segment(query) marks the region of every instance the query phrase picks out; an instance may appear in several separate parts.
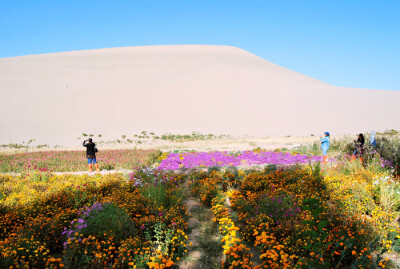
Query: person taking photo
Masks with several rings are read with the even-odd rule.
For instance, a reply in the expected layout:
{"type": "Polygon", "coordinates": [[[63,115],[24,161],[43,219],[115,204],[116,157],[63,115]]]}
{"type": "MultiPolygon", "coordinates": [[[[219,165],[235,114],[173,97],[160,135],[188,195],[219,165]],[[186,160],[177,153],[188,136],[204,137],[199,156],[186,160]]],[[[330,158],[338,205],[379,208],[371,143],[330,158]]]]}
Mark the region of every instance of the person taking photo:
{"type": "Polygon", "coordinates": [[[323,157],[323,162],[326,163],[328,162],[328,159],[327,152],[329,148],[329,143],[330,133],[325,131],[324,136],[320,136],[321,146],[322,153],[323,157]]]}
{"type": "Polygon", "coordinates": [[[100,170],[98,164],[96,160],[96,156],[97,148],[95,147],[95,143],[93,143],[92,138],[88,138],[90,139],[84,141],[83,144],[84,147],[86,147],[86,155],[88,162],[89,172],[90,172],[94,171],[92,169],[93,164],[94,164],[97,172],[101,171],[100,170]]]}

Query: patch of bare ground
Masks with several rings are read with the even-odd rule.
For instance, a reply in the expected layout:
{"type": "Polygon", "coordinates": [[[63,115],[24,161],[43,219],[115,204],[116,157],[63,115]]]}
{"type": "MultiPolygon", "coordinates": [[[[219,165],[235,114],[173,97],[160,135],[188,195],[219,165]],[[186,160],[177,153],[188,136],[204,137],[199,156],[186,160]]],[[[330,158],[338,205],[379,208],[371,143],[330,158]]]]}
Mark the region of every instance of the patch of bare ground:
{"type": "Polygon", "coordinates": [[[400,268],[400,257],[399,253],[395,253],[391,252],[393,253],[384,253],[383,256],[384,259],[388,258],[388,268],[400,268]]]}

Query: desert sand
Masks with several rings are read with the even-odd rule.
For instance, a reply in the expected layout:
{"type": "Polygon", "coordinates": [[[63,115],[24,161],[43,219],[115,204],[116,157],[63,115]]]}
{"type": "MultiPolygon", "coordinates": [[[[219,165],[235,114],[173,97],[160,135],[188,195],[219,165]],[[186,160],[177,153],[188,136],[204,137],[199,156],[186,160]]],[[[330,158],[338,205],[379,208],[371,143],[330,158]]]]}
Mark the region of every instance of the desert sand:
{"type": "Polygon", "coordinates": [[[279,135],[305,136],[330,131],[332,135],[390,129],[400,129],[400,122],[397,118],[400,113],[400,92],[393,91],[337,87],[276,65],[239,48],[225,46],[178,45],[114,48],[35,55],[0,59],[0,144],[17,143],[36,138],[36,143],[65,146],[79,145],[83,139],[76,139],[84,134],[101,134],[104,140],[117,138],[124,134],[128,136],[144,130],[149,132],[183,134],[195,131],[203,133],[258,136],[279,135]]]}

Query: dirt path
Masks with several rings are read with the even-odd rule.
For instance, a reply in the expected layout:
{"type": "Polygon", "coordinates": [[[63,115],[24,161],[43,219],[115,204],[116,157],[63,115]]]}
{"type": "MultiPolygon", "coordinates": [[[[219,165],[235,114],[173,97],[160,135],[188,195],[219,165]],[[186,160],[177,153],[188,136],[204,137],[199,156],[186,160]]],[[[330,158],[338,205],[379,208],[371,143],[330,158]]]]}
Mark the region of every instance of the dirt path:
{"type": "Polygon", "coordinates": [[[200,204],[199,198],[193,196],[189,189],[188,184],[186,184],[187,190],[187,194],[185,202],[190,215],[188,222],[188,239],[190,246],[189,246],[187,255],[177,264],[178,267],[184,269],[197,269],[202,268],[207,269],[216,268],[220,268],[220,264],[222,255],[222,249],[221,238],[217,226],[213,220],[213,214],[210,208],[208,208],[200,204]]]}
{"type": "Polygon", "coordinates": [[[201,256],[201,252],[198,250],[199,246],[198,242],[199,232],[199,224],[200,222],[197,216],[195,208],[197,208],[201,206],[199,202],[195,198],[191,196],[190,191],[187,191],[187,198],[185,201],[185,205],[187,206],[190,217],[188,221],[188,229],[190,232],[188,235],[188,241],[192,244],[189,248],[187,255],[183,258],[181,262],[177,264],[180,268],[190,269],[189,268],[195,269],[193,268],[202,268],[200,261],[201,256]]]}

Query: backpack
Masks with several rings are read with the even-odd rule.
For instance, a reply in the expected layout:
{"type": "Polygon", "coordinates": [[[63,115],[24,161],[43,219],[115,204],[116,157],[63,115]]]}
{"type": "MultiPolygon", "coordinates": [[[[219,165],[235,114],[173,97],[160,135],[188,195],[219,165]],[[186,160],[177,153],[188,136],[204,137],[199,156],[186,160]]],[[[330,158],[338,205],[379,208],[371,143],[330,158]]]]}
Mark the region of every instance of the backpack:
{"type": "Polygon", "coordinates": [[[94,147],[94,152],[97,153],[98,151],[97,147],[94,147]]]}

